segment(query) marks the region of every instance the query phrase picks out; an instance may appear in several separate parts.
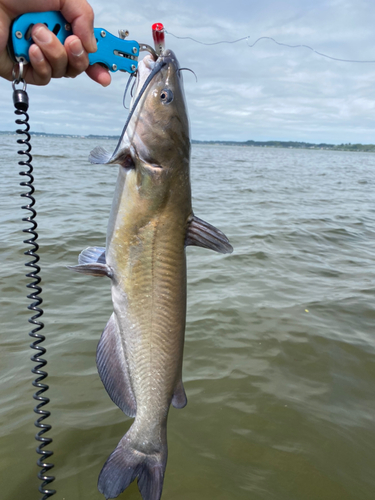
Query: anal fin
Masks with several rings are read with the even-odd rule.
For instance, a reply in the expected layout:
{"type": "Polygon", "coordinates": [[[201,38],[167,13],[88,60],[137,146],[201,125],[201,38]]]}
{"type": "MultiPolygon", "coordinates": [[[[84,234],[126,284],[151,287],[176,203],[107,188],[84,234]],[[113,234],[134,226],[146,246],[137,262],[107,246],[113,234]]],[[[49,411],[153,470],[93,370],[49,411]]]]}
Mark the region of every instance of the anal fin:
{"type": "Polygon", "coordinates": [[[136,402],[130,381],[128,369],[119,330],[113,313],[103,332],[97,348],[97,365],[99,374],[106,390],[113,402],[128,416],[134,417],[136,413],[136,402]]]}
{"type": "Polygon", "coordinates": [[[172,404],[175,408],[180,409],[184,408],[187,404],[187,399],[182,380],[179,380],[181,381],[177,384],[172,400],[172,404]]]}

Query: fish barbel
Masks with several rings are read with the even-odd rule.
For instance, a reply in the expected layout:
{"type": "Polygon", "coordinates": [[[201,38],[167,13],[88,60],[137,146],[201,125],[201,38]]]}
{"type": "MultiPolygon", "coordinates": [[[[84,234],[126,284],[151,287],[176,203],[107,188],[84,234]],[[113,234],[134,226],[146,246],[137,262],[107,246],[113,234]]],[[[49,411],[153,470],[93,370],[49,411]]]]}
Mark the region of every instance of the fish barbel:
{"type": "Polygon", "coordinates": [[[96,276],[108,276],[112,283],[113,312],[102,335],[97,348],[97,366],[100,377],[110,397],[126,415],[136,418],[133,423],[105,464],[99,476],[98,489],[107,499],[117,497],[135,478],[144,500],[160,500],[167,458],[167,436],[166,429],[169,407],[183,408],[187,402],[182,380],[182,364],[186,311],[186,267],[185,246],[192,245],[206,247],[222,253],[230,253],[232,248],[224,234],[209,224],[194,216],[192,208],[189,168],[190,158],[189,126],[181,73],[176,57],[172,51],[167,50],[156,61],[149,55],[140,62],[131,112],[115,152],[111,155],[101,148],[95,148],[90,157],[90,162],[120,165],[107,233],[106,248],[88,248],[79,255],[79,265],[71,268],[75,271],[96,276]]]}

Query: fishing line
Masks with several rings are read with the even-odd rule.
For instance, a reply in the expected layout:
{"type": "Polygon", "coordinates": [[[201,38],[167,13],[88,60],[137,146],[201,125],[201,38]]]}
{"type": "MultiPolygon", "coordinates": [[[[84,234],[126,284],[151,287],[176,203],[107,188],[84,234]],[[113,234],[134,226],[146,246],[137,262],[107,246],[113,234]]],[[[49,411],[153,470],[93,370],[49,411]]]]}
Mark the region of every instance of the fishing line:
{"type": "Polygon", "coordinates": [[[251,48],[255,46],[260,40],[270,40],[276,44],[280,46],[284,46],[290,48],[305,48],[310,50],[318,55],[335,61],[353,63],[375,63],[375,60],[354,60],[338,58],[325,54],[314,49],[314,48],[304,44],[292,45],[280,42],[273,38],[267,36],[259,37],[253,44],[249,44],[250,35],[231,41],[225,40],[214,42],[209,43],[198,40],[189,36],[182,37],[174,34],[168,31],[164,28],[165,33],[174,37],[178,39],[184,40],[188,39],[202,45],[210,46],[222,44],[234,44],[242,41],[246,41],[247,45],[251,48]]]}

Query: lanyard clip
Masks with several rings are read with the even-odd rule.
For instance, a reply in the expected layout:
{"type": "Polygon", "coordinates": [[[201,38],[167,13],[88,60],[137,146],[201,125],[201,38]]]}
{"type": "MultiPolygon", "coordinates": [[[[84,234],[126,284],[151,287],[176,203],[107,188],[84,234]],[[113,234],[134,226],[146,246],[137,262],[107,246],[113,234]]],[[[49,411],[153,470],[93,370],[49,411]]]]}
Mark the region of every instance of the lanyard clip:
{"type": "Polygon", "coordinates": [[[21,83],[23,84],[23,90],[26,91],[26,89],[27,85],[25,80],[24,79],[24,62],[22,61],[17,62],[19,63],[15,63],[12,72],[12,78],[13,78],[12,82],[13,90],[16,90],[15,86],[21,83]]]}
{"type": "Polygon", "coordinates": [[[24,64],[21,60],[19,63],[15,64],[12,71],[12,75],[13,81],[12,80],[13,96],[13,102],[16,109],[21,112],[27,112],[29,105],[29,100],[28,95],[26,91],[27,86],[26,82],[23,77],[24,75],[24,64]],[[23,89],[17,89],[15,85],[21,84],[19,83],[23,84],[23,89]]]}

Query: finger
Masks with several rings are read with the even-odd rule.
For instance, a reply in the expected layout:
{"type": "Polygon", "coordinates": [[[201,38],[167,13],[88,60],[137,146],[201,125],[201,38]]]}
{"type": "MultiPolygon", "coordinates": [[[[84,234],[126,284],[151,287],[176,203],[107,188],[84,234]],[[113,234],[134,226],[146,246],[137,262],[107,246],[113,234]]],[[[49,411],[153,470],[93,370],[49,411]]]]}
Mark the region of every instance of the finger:
{"type": "Polygon", "coordinates": [[[111,76],[108,70],[100,65],[101,64],[95,64],[93,65],[88,67],[86,71],[87,75],[93,80],[100,84],[104,87],[107,87],[111,82],[111,76]]]}
{"type": "Polygon", "coordinates": [[[8,42],[9,30],[11,21],[9,17],[1,7],[0,10],[0,76],[6,78],[10,80],[12,79],[12,69],[14,64],[11,60],[6,50],[7,40],[8,42]]]}
{"type": "Polygon", "coordinates": [[[27,65],[26,81],[33,84],[38,85],[46,85],[50,82],[52,75],[52,69],[50,65],[44,56],[42,51],[35,43],[30,47],[29,52],[30,64],[27,65]]]}
{"type": "Polygon", "coordinates": [[[75,0],[75,2],[65,2],[61,10],[63,15],[72,26],[73,32],[76,35],[81,39],[83,46],[88,53],[96,52],[97,48],[96,40],[93,33],[94,13],[92,7],[88,4],[86,0],[75,0]]]}
{"type": "Polygon", "coordinates": [[[65,76],[68,62],[68,57],[65,48],[53,33],[43,24],[36,24],[32,29],[32,36],[33,40],[41,50],[45,58],[51,66],[53,79],[65,76]]]}
{"type": "Polygon", "coordinates": [[[12,80],[12,70],[14,66],[14,64],[10,59],[6,51],[4,51],[4,52],[0,54],[0,77],[4,77],[8,80],[12,80]]]}
{"type": "Polygon", "coordinates": [[[84,49],[81,41],[78,37],[73,35],[67,38],[65,42],[64,46],[67,52],[69,65],[65,76],[74,78],[75,77],[87,69],[89,64],[89,61],[87,53],[84,49]]]}

